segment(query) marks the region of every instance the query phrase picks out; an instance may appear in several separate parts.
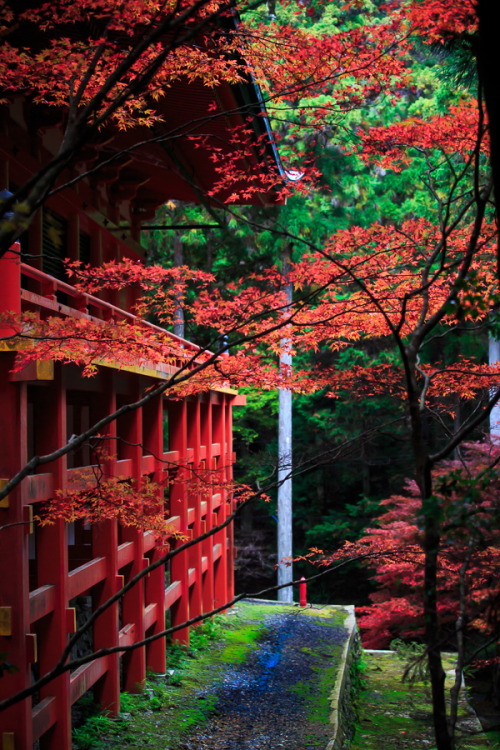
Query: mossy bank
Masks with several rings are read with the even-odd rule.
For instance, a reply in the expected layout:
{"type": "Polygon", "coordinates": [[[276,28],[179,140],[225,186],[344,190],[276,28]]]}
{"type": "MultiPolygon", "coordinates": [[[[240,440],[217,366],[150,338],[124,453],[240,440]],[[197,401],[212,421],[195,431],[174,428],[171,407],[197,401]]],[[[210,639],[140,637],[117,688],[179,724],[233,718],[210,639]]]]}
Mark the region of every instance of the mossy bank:
{"type": "MultiPolygon", "coordinates": [[[[138,695],[123,694],[121,714],[118,718],[91,716],[74,732],[74,750],[127,747],[176,750],[197,734],[200,746],[204,746],[207,732],[211,748],[226,747],[227,735],[216,726],[219,719],[224,726],[224,712],[239,713],[238,700],[242,702],[241,720],[248,721],[248,712],[257,710],[260,699],[265,711],[270,703],[274,712],[269,720],[254,717],[251,726],[261,723],[260,733],[280,732],[279,723],[287,726],[286,711],[292,713],[290,727],[300,734],[300,746],[305,748],[326,747],[331,736],[331,695],[336,682],[346,635],[343,626],[348,613],[344,609],[330,607],[309,609],[260,602],[240,604],[227,614],[206,623],[192,632],[190,649],[172,645],[169,652],[167,675],[151,676],[143,693],[138,695]],[[280,670],[279,661],[290,657],[292,651],[292,666],[284,676],[284,686],[277,688],[271,684],[280,670]],[[234,696],[231,692],[232,682],[245,682],[246,698],[239,685],[234,696]],[[298,717],[296,704],[300,705],[300,722],[298,717]],[[309,639],[305,634],[314,632],[314,638],[309,639]]],[[[231,718],[231,731],[236,739],[238,730],[231,718]]]]}
{"type": "MultiPolygon", "coordinates": [[[[362,688],[356,705],[358,717],[355,735],[350,750],[396,750],[423,748],[435,750],[430,689],[428,682],[422,679],[402,680],[407,661],[405,656],[392,652],[376,652],[363,652],[362,688]]],[[[482,733],[478,720],[463,698],[460,703],[457,730],[457,750],[476,750],[480,749],[499,750],[500,745],[491,741],[482,733]]],[[[444,663],[450,685],[452,680],[453,660],[450,656],[444,663]]]]}

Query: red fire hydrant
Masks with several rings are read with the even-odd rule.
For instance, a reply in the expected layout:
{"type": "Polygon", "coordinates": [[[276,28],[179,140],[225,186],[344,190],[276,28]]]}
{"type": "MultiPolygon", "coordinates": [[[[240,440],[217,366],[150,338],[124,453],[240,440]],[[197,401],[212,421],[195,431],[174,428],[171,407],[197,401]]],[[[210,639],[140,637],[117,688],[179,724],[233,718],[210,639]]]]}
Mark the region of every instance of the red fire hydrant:
{"type": "Polygon", "coordinates": [[[300,606],[304,607],[307,606],[307,585],[305,577],[302,577],[300,580],[299,592],[300,602],[300,606]]]}

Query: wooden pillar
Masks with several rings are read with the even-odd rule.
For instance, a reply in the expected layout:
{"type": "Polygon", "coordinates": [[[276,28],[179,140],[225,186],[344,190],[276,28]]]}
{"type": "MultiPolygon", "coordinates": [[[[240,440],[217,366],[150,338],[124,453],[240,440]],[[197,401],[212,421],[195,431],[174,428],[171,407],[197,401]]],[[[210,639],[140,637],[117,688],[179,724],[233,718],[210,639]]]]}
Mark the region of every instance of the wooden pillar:
{"type": "MultiPolygon", "coordinates": [[[[232,433],[232,407],[230,397],[226,395],[224,396],[225,410],[225,473],[226,481],[231,482],[233,478],[233,456],[232,433]]],[[[234,525],[232,522],[227,528],[227,595],[229,600],[234,597],[234,556],[235,552],[234,545],[234,525]]],[[[227,497],[227,512],[230,513],[234,510],[235,504],[232,495],[227,497]]]]}
{"type": "MultiPolygon", "coordinates": [[[[0,652],[17,669],[11,674],[4,674],[0,681],[0,700],[11,696],[31,683],[31,660],[28,647],[30,642],[29,599],[28,536],[30,524],[26,524],[28,508],[23,505],[24,492],[21,484],[0,502],[0,535],[0,569],[2,577],[2,585],[0,593],[0,652]]],[[[13,354],[0,352],[0,411],[5,428],[8,432],[0,443],[0,481],[2,486],[26,463],[27,401],[25,383],[12,383],[8,381],[8,374],[13,364],[13,354]]],[[[31,750],[33,744],[31,714],[31,699],[27,699],[0,713],[0,747],[7,748],[14,747],[18,750],[31,750]]]]}
{"type": "Polygon", "coordinates": [[[94,224],[92,224],[91,233],[91,264],[96,267],[103,264],[103,245],[102,232],[101,228],[94,224]]]}
{"type": "MultiPolygon", "coordinates": [[[[21,311],[21,281],[20,258],[20,243],[16,242],[12,247],[0,260],[0,277],[1,281],[0,296],[0,313],[7,312],[12,312],[18,315],[21,311]]],[[[15,334],[16,329],[4,324],[0,326],[0,338],[8,338],[15,334]]],[[[10,345],[6,342],[7,347],[10,345]]]]}
{"type": "MultiPolygon", "coordinates": [[[[8,151],[3,150],[1,155],[0,164],[0,190],[8,189],[10,184],[9,174],[10,170],[9,168],[8,151]]],[[[7,130],[5,122],[2,128],[2,134],[5,135],[7,130]]]]}
{"type": "MultiPolygon", "coordinates": [[[[40,528],[37,537],[37,570],[38,586],[51,585],[55,587],[54,611],[39,622],[39,653],[40,675],[44,674],[57,663],[67,642],[68,634],[75,631],[74,611],[68,609],[68,561],[67,528],[63,521],[58,520],[51,524],[40,528]]],[[[66,392],[62,379],[61,367],[57,367],[55,380],[49,388],[40,388],[38,407],[37,442],[40,451],[46,453],[66,443],[66,392]]],[[[40,740],[40,750],[64,750],[71,747],[71,721],[69,693],[69,673],[65,672],[40,690],[41,701],[54,696],[56,705],[57,721],[40,740]]],[[[66,488],[67,474],[67,460],[65,456],[46,466],[44,470],[52,473],[54,490],[66,488]]]]}
{"type": "MultiPolygon", "coordinates": [[[[132,476],[139,486],[142,480],[142,409],[136,409],[122,419],[119,437],[123,438],[127,442],[122,444],[122,453],[123,457],[132,461],[132,476]]],[[[144,636],[145,582],[143,578],[129,591],[123,597],[122,613],[123,625],[132,624],[134,629],[134,641],[142,640],[144,636]]],[[[130,692],[137,692],[144,688],[145,684],[146,670],[145,647],[143,646],[126,653],[123,657],[124,669],[124,688],[130,692]]],[[[149,563],[144,558],[144,537],[142,529],[131,527],[122,527],[122,540],[133,542],[134,548],[133,561],[127,568],[125,583],[143,569],[149,563]]],[[[128,398],[135,400],[139,398],[139,384],[135,382],[128,398]]]]}
{"type": "MultiPolygon", "coordinates": [[[[187,407],[186,400],[172,401],[169,405],[169,426],[170,450],[179,451],[179,466],[177,480],[173,482],[170,491],[170,507],[172,516],[180,516],[180,532],[186,539],[188,534],[187,521],[187,494],[185,482],[186,474],[187,444],[187,407]]],[[[171,562],[171,576],[172,582],[179,581],[181,585],[181,596],[171,608],[171,619],[173,627],[186,621],[189,616],[189,591],[188,568],[188,555],[186,551],[175,556],[171,562]]],[[[189,644],[189,628],[182,628],[174,634],[174,639],[179,642],[189,644]]],[[[179,541],[177,546],[183,543],[179,541]]]]}
{"type": "MultiPolygon", "coordinates": [[[[190,617],[198,616],[203,612],[202,599],[202,547],[200,542],[189,549],[188,556],[188,568],[194,570],[195,577],[189,591],[189,609],[190,617]]],[[[198,396],[195,401],[188,402],[188,446],[193,449],[193,463],[189,473],[197,485],[199,481],[201,432],[200,419],[200,402],[198,396]]],[[[198,538],[202,532],[201,511],[201,497],[199,491],[189,490],[188,495],[188,507],[194,509],[194,522],[191,528],[192,539],[198,538]]]]}
{"type": "MultiPolygon", "coordinates": [[[[204,526],[204,531],[209,531],[212,527],[212,493],[211,488],[213,484],[212,479],[212,412],[210,400],[201,404],[201,441],[205,448],[205,465],[204,478],[208,485],[206,494],[204,499],[207,505],[204,526]]],[[[202,544],[202,554],[207,560],[207,569],[203,579],[203,612],[211,611],[214,607],[214,584],[213,549],[214,541],[213,537],[209,537],[202,544]]]]}
{"type": "MultiPolygon", "coordinates": [[[[148,576],[146,583],[146,603],[157,605],[157,619],[147,635],[153,635],[162,631],[165,629],[165,570],[163,565],[160,566],[148,576]]],[[[146,653],[146,660],[147,668],[156,673],[164,674],[166,669],[166,657],[165,638],[163,637],[156,640],[147,646],[146,653]]],[[[164,554],[162,549],[154,549],[151,561],[153,563],[164,554]]]]}
{"type": "MultiPolygon", "coordinates": [[[[108,520],[92,526],[92,548],[94,557],[106,557],[106,578],[94,588],[92,600],[94,609],[104,603],[120,589],[123,583],[123,577],[119,575],[117,555],[118,541],[118,525],[116,520],[108,520]]],[[[95,696],[102,708],[115,715],[120,711],[120,676],[119,653],[106,656],[106,672],[95,686],[95,696]]],[[[97,620],[94,625],[94,649],[117,646],[119,641],[119,602],[114,602],[97,620]]],[[[112,373],[107,372],[101,393],[98,400],[100,407],[98,416],[111,413],[116,409],[115,379],[112,373]]],[[[104,434],[111,438],[106,445],[109,456],[116,456],[117,448],[115,439],[117,430],[115,421],[108,425],[104,434]]],[[[110,477],[115,474],[116,458],[105,463],[105,472],[110,477]]]]}
{"type": "MultiPolygon", "coordinates": [[[[224,407],[223,402],[219,405],[212,405],[213,414],[212,418],[213,422],[213,436],[214,442],[219,444],[220,450],[217,460],[217,469],[215,472],[216,481],[220,486],[216,488],[222,498],[217,513],[217,526],[226,519],[226,504],[225,500],[226,492],[220,485],[225,480],[225,459],[224,455],[225,443],[225,430],[224,407]]],[[[214,577],[215,575],[214,588],[214,603],[216,607],[222,606],[227,600],[227,554],[226,545],[227,533],[225,528],[215,534],[214,541],[216,545],[220,545],[220,555],[215,564],[214,577]]]]}
{"type": "MultiPolygon", "coordinates": [[[[224,486],[227,480],[227,469],[228,463],[227,447],[226,396],[222,394],[221,399],[221,424],[220,447],[220,476],[224,486]]],[[[224,601],[228,601],[229,597],[228,583],[229,579],[228,561],[229,531],[229,527],[226,526],[222,532],[222,550],[221,561],[223,561],[223,572],[221,573],[224,583],[224,601]]],[[[228,512],[228,504],[229,494],[226,488],[221,491],[221,511],[220,515],[221,521],[227,520],[228,512]]]]}
{"type": "Polygon", "coordinates": [[[78,214],[71,214],[68,221],[67,248],[68,257],[72,261],[79,261],[79,243],[80,223],[78,214]]]}
{"type": "MultiPolygon", "coordinates": [[[[162,502],[163,492],[161,487],[163,468],[162,460],[163,448],[163,405],[162,396],[151,401],[143,409],[143,436],[145,453],[153,454],[155,471],[151,479],[159,485],[158,500],[162,502]]],[[[156,621],[146,635],[154,635],[164,630],[165,626],[164,606],[165,598],[165,570],[163,564],[147,575],[146,583],[146,605],[155,605],[157,616],[156,621]]],[[[146,647],[146,660],[147,668],[158,673],[164,673],[166,668],[165,645],[165,638],[159,638],[146,647]]],[[[155,548],[152,555],[152,563],[164,554],[162,549],[155,548]]]]}
{"type": "Polygon", "coordinates": [[[40,270],[42,269],[43,231],[43,209],[40,209],[35,215],[30,224],[28,229],[29,239],[28,243],[30,256],[29,261],[30,265],[40,270]]]}

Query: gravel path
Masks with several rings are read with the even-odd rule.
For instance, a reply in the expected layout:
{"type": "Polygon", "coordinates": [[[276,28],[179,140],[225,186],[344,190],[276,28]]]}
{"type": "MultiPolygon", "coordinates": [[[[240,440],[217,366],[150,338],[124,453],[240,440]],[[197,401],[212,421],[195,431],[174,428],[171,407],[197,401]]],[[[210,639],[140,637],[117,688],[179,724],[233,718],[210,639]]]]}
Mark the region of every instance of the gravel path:
{"type": "MultiPolygon", "coordinates": [[[[285,747],[289,750],[324,750],[331,736],[331,726],[328,721],[328,712],[324,698],[325,688],[320,689],[321,675],[337,656],[347,636],[346,631],[334,623],[334,618],[304,614],[298,612],[269,615],[265,621],[267,633],[245,663],[234,666],[214,666],[214,679],[196,696],[200,700],[209,695],[217,695],[216,715],[191,733],[181,747],[185,750],[276,750],[285,747]]],[[[326,689],[326,695],[334,688],[332,683],[326,689]]]]}

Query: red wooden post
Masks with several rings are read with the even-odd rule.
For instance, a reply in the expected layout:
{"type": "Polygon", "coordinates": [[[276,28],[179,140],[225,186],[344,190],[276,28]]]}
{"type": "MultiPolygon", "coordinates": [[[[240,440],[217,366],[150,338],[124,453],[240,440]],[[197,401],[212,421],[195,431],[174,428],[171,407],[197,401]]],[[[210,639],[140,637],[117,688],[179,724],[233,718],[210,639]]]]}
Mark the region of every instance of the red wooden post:
{"type": "MultiPolygon", "coordinates": [[[[200,447],[201,437],[200,414],[200,402],[197,396],[196,400],[188,402],[187,407],[188,447],[193,448],[193,463],[190,469],[190,474],[196,483],[199,478],[200,464],[200,447]]],[[[202,614],[202,550],[200,542],[189,549],[188,556],[188,569],[194,571],[194,580],[189,589],[189,610],[190,618],[202,614]]],[[[202,530],[201,519],[201,500],[199,491],[189,490],[188,495],[188,507],[194,509],[194,521],[190,529],[193,539],[198,538],[202,530]]]]}
{"type": "MultiPolygon", "coordinates": [[[[214,573],[215,581],[214,603],[216,607],[222,606],[227,600],[227,530],[224,528],[215,534],[215,544],[220,546],[219,550],[220,555],[215,563],[214,573]]],[[[213,439],[219,446],[219,455],[217,459],[217,470],[215,473],[217,480],[224,482],[225,478],[225,457],[224,453],[225,445],[225,429],[224,406],[223,398],[218,394],[213,394],[213,398],[218,400],[220,405],[213,405],[213,426],[214,430],[213,439]]],[[[217,488],[220,493],[221,499],[217,514],[216,525],[218,525],[224,521],[226,517],[226,491],[221,487],[217,488]]]]}
{"type": "MultiPolygon", "coordinates": [[[[104,603],[120,589],[123,578],[119,577],[117,554],[118,540],[118,526],[116,520],[110,520],[92,526],[92,549],[94,557],[104,556],[106,560],[106,578],[94,590],[92,599],[94,609],[104,603]]],[[[103,708],[114,714],[118,713],[120,706],[120,675],[118,654],[112,654],[106,657],[107,671],[95,687],[95,697],[103,708]]],[[[107,608],[94,624],[94,649],[118,646],[119,631],[119,603],[117,602],[107,608]]],[[[104,382],[105,391],[101,395],[99,401],[103,413],[112,413],[116,408],[115,380],[112,374],[108,374],[104,382]]],[[[109,455],[115,455],[117,448],[115,439],[117,430],[116,421],[109,424],[105,434],[112,439],[106,444],[109,455]]],[[[110,476],[115,475],[116,459],[106,462],[105,472],[110,476]]]]}
{"type": "MultiPolygon", "coordinates": [[[[15,525],[0,530],[0,569],[2,577],[2,589],[0,595],[0,653],[5,653],[9,662],[15,665],[18,671],[4,675],[0,681],[0,699],[8,698],[31,683],[31,665],[28,661],[27,635],[30,631],[28,591],[27,582],[29,578],[28,559],[28,540],[29,524],[23,525],[27,508],[23,507],[25,485],[21,485],[11,492],[8,497],[0,502],[0,526],[15,525]]],[[[13,364],[13,354],[0,352],[0,412],[9,438],[0,442],[0,480],[3,488],[6,480],[12,477],[26,461],[26,420],[27,404],[26,383],[9,383],[8,374],[13,364]]],[[[0,713],[0,741],[5,747],[28,748],[33,746],[31,714],[31,699],[27,699],[0,713]]],[[[3,258],[0,262],[0,279],[5,280],[3,258]]],[[[0,305],[4,300],[0,294],[0,305]]]]}
{"type": "Polygon", "coordinates": [[[34,216],[28,228],[28,244],[30,256],[30,264],[42,271],[42,266],[43,230],[43,207],[34,216]]]}
{"type": "MultiPolygon", "coordinates": [[[[228,396],[213,393],[188,401],[170,402],[170,449],[179,455],[179,474],[171,489],[171,515],[179,517],[181,534],[197,536],[224,520],[233,505],[225,490],[219,487],[220,503],[215,503],[211,493],[202,501],[200,493],[186,490],[188,447],[192,450],[193,470],[200,471],[203,443],[206,473],[224,482],[232,478],[231,408],[228,396]],[[216,458],[213,443],[219,446],[216,458]]],[[[32,680],[28,660],[33,657],[33,637],[30,641],[27,526],[15,526],[0,543],[0,565],[8,571],[0,602],[0,648],[21,670],[0,681],[0,695],[22,689],[32,680]]],[[[182,595],[172,607],[172,624],[180,624],[188,618],[224,604],[232,595],[233,548],[232,529],[225,529],[173,559],[171,566],[172,582],[180,581],[182,595]],[[214,547],[218,554],[214,569],[214,547]]],[[[38,530],[36,563],[38,586],[50,585],[55,593],[53,611],[37,621],[41,674],[50,669],[58,659],[73,628],[73,611],[68,606],[68,566],[67,529],[61,521],[38,530]]],[[[162,405],[159,400],[109,426],[107,435],[124,437],[120,457],[130,461],[132,477],[140,484],[144,467],[154,465],[154,479],[160,480],[164,468],[159,460],[162,453],[162,405]],[[142,444],[149,459],[143,463],[142,444]]],[[[0,480],[9,478],[27,459],[27,383],[8,383],[8,374],[14,355],[0,351],[0,377],[7,386],[0,394],[0,407],[8,425],[12,425],[10,441],[4,441],[0,458],[0,480]]],[[[65,750],[71,746],[69,673],[54,680],[42,690],[37,723],[41,750],[65,750]],[[41,710],[50,703],[50,711],[41,710]]],[[[58,368],[57,378],[50,386],[34,385],[37,396],[36,433],[37,452],[47,452],[66,443],[66,383],[70,370],[58,368]]],[[[145,636],[145,604],[149,605],[150,634],[164,628],[164,568],[160,567],[123,597],[122,625],[132,624],[135,642],[145,636]]],[[[93,527],[93,557],[106,557],[106,579],[92,589],[94,608],[105,601],[121,586],[118,565],[118,529],[115,521],[93,527]]],[[[124,656],[125,687],[132,691],[144,685],[146,664],[157,671],[165,670],[165,652],[163,638],[146,648],[142,647],[124,656]]],[[[30,748],[34,742],[30,701],[24,701],[0,717],[5,747],[30,748]]],[[[97,695],[103,706],[115,713],[119,708],[119,657],[115,654],[105,658],[106,672],[96,685],[97,695]]],[[[116,408],[116,381],[128,382],[127,401],[140,393],[139,377],[108,374],[97,398],[99,412],[108,413],[116,408]]],[[[94,646],[98,648],[119,644],[119,604],[113,604],[94,625],[94,646]]],[[[20,312],[20,276],[19,255],[0,261],[11,263],[0,278],[10,293],[0,299],[0,308],[20,312]]],[[[133,542],[133,561],[125,571],[129,579],[146,565],[143,530],[123,528],[121,541],[133,542]]],[[[27,520],[23,484],[0,507],[0,524],[27,520]]],[[[68,460],[64,457],[43,469],[52,474],[53,490],[66,488],[68,460]]],[[[189,642],[189,631],[185,627],[174,636],[181,642],[189,642]]],[[[112,476],[117,470],[115,459],[107,461],[107,473],[112,476]]],[[[78,225],[75,221],[72,234],[75,240],[78,225]]],[[[117,452],[113,441],[109,452],[117,452]]],[[[153,561],[161,553],[153,551],[153,561]]]]}
{"type": "MultiPolygon", "coordinates": [[[[143,437],[145,451],[155,457],[154,462],[155,470],[152,479],[159,484],[162,482],[163,466],[161,459],[163,452],[163,402],[161,397],[150,402],[143,409],[143,437]]],[[[152,635],[163,631],[165,626],[165,613],[164,609],[165,595],[165,569],[162,565],[148,575],[146,581],[146,605],[154,605],[156,609],[156,620],[146,635],[152,635]]],[[[158,673],[164,673],[166,668],[165,651],[165,638],[160,638],[146,647],[146,660],[147,668],[158,673]]],[[[152,554],[151,562],[155,562],[163,553],[160,549],[155,549],[152,554]]],[[[160,488],[161,498],[164,491],[160,488]]]]}
{"type": "Polygon", "coordinates": [[[300,606],[304,607],[307,606],[307,585],[305,577],[301,577],[300,581],[299,590],[300,606]]]}
{"type": "MultiPolygon", "coordinates": [[[[54,524],[39,528],[37,538],[37,552],[38,586],[51,585],[55,586],[55,603],[53,612],[39,622],[39,654],[40,674],[45,674],[57,663],[67,642],[68,632],[73,632],[74,624],[70,621],[71,613],[68,609],[68,597],[67,593],[68,571],[67,528],[63,521],[58,520],[54,524]]],[[[62,379],[62,368],[58,368],[54,383],[40,394],[38,405],[37,435],[39,444],[44,452],[48,452],[66,443],[66,391],[62,379]]],[[[57,715],[56,722],[40,740],[40,747],[44,750],[61,750],[71,747],[71,724],[69,682],[69,673],[66,672],[41,689],[40,694],[41,701],[54,697],[57,715]]],[[[67,479],[67,460],[65,456],[46,466],[46,470],[52,473],[54,490],[60,488],[65,490],[67,479]]]]}
{"type": "MultiPolygon", "coordinates": [[[[109,520],[93,526],[93,554],[97,557],[102,556],[106,558],[106,577],[94,590],[94,594],[92,598],[94,608],[98,607],[116,593],[121,586],[122,580],[118,575],[117,564],[118,530],[117,521],[109,520]]],[[[105,657],[107,668],[105,674],[96,685],[96,699],[103,708],[115,715],[119,712],[120,700],[119,654],[112,654],[105,657]]],[[[94,649],[114,647],[118,645],[119,606],[117,602],[107,608],[94,625],[94,649]]]]}
{"type": "MultiPolygon", "coordinates": [[[[124,458],[131,459],[132,463],[132,476],[136,482],[140,483],[142,479],[142,409],[137,409],[131,413],[126,415],[121,422],[120,437],[127,441],[122,444],[124,458]]],[[[129,591],[123,597],[122,613],[123,625],[132,624],[134,629],[134,641],[142,640],[144,636],[145,583],[143,578],[129,591]]],[[[146,674],[145,647],[143,646],[126,653],[123,658],[125,677],[125,689],[130,692],[136,692],[144,687],[146,674]]],[[[133,560],[126,570],[125,583],[143,569],[147,562],[144,558],[144,536],[142,530],[130,527],[122,527],[122,539],[133,543],[134,547],[133,560]]],[[[134,379],[129,398],[137,399],[140,393],[138,379],[134,379]]]]}
{"type": "MultiPolygon", "coordinates": [[[[211,490],[212,482],[211,478],[212,460],[212,409],[210,401],[210,395],[208,395],[204,401],[200,404],[201,430],[201,444],[205,447],[204,472],[204,480],[208,485],[204,500],[206,507],[205,520],[203,526],[204,532],[209,531],[212,527],[212,494],[211,490]]],[[[202,544],[202,558],[206,558],[206,571],[203,577],[203,611],[207,612],[212,610],[214,606],[214,580],[213,557],[213,549],[214,541],[213,537],[208,537],[202,544]]]]}
{"type": "MultiPolygon", "coordinates": [[[[0,260],[1,285],[0,304],[0,313],[6,312],[21,313],[21,299],[20,290],[21,286],[20,257],[20,243],[16,242],[12,247],[0,260]]],[[[0,338],[5,337],[11,337],[16,331],[12,327],[5,324],[0,324],[0,338]]]]}
{"type": "MultiPolygon", "coordinates": [[[[133,624],[133,641],[143,640],[145,634],[144,629],[144,578],[123,596],[123,626],[133,624]]],[[[146,673],[145,647],[141,646],[123,655],[124,671],[124,688],[129,692],[138,692],[144,688],[146,673]]],[[[125,583],[138,572],[143,569],[145,564],[143,556],[143,535],[141,531],[133,528],[124,528],[123,533],[123,541],[131,541],[134,545],[134,557],[132,563],[128,566],[125,578],[125,583]]]]}
{"type": "MultiPolygon", "coordinates": [[[[233,456],[232,433],[232,406],[230,396],[224,395],[226,423],[225,421],[225,458],[226,464],[225,473],[227,482],[231,482],[233,478],[233,456]]],[[[228,579],[227,596],[230,601],[234,596],[234,556],[235,552],[234,543],[234,525],[231,523],[227,530],[227,573],[228,579]]],[[[228,510],[230,513],[234,510],[235,506],[232,496],[228,498],[228,510]]]]}
{"type": "MultiPolygon", "coordinates": [[[[187,495],[185,481],[186,476],[187,442],[187,406],[186,401],[172,401],[169,405],[169,427],[170,449],[179,453],[179,481],[173,481],[170,492],[170,505],[171,515],[180,517],[180,531],[187,538],[188,531],[187,522],[187,495]]],[[[188,556],[186,551],[175,556],[171,562],[171,576],[172,582],[179,581],[181,585],[181,596],[171,608],[171,618],[173,627],[186,621],[189,616],[189,590],[188,567],[188,556]]],[[[179,642],[189,644],[189,628],[182,628],[174,634],[174,639],[179,642]]],[[[183,543],[177,541],[177,546],[183,543]]]]}
{"type": "Polygon", "coordinates": [[[77,213],[73,213],[68,217],[67,238],[67,249],[68,257],[73,261],[79,260],[79,244],[80,222],[80,215],[77,213]]]}
{"type": "MultiPolygon", "coordinates": [[[[163,631],[165,627],[165,570],[164,566],[160,566],[148,576],[146,583],[146,602],[150,604],[156,604],[157,620],[146,635],[152,635],[163,631]]],[[[146,647],[146,662],[147,668],[157,673],[164,674],[166,669],[166,655],[165,640],[163,637],[157,639],[146,647]]],[[[159,549],[154,549],[151,560],[153,564],[164,553],[159,549]]]]}

